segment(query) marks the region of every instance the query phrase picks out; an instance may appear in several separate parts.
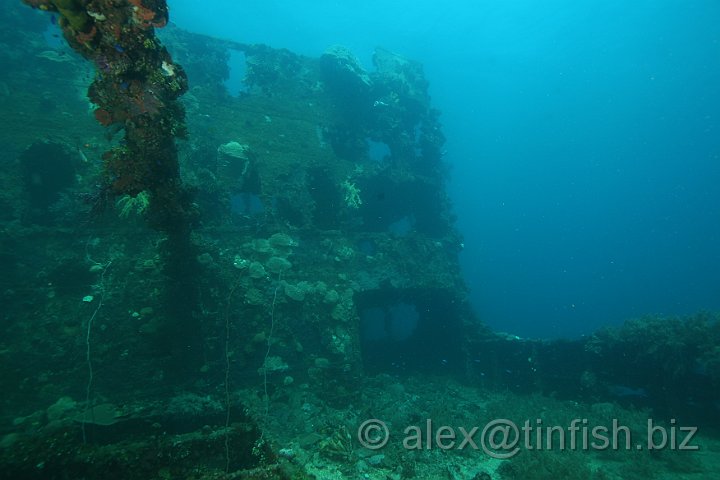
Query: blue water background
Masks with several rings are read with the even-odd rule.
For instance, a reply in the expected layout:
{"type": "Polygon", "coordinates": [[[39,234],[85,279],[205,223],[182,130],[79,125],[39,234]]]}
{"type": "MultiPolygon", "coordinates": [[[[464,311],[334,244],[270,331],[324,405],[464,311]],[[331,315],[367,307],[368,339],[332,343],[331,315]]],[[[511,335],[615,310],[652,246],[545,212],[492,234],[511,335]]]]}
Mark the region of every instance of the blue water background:
{"type": "Polygon", "coordinates": [[[226,0],[169,0],[172,20],[183,28],[248,43],[263,43],[318,57],[329,45],[340,44],[351,48],[369,70],[374,46],[382,46],[424,63],[434,105],[441,110],[447,142],[446,160],[452,165],[450,189],[465,242],[462,261],[473,303],[482,320],[494,328],[523,336],[572,337],[643,314],[689,314],[701,310],[720,310],[720,4],[714,0],[657,1],[485,0],[440,2],[369,0],[353,5],[339,1],[260,0],[241,2],[226,0]]]}

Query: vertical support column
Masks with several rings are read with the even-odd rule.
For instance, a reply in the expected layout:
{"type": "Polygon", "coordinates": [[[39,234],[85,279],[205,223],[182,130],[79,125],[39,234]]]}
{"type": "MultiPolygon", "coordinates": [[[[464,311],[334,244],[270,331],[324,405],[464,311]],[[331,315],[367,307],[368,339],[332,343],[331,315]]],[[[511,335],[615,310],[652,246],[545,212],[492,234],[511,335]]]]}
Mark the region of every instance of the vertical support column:
{"type": "Polygon", "coordinates": [[[187,90],[187,78],[181,66],[175,63],[166,49],[156,37],[154,29],[166,25],[168,18],[166,0],[22,0],[31,7],[59,14],[59,26],[71,47],[96,66],[96,76],[88,91],[89,98],[97,107],[94,113],[98,123],[125,133],[122,141],[103,155],[106,196],[137,195],[144,191],[149,197],[148,219],[151,227],[167,235],[162,247],[164,271],[168,278],[166,289],[167,320],[163,337],[165,353],[183,359],[172,363],[193,368],[200,357],[201,337],[199,333],[199,322],[192,315],[195,302],[197,273],[194,249],[191,240],[192,226],[196,217],[188,192],[181,181],[175,138],[186,134],[184,109],[177,99],[187,90]]]}

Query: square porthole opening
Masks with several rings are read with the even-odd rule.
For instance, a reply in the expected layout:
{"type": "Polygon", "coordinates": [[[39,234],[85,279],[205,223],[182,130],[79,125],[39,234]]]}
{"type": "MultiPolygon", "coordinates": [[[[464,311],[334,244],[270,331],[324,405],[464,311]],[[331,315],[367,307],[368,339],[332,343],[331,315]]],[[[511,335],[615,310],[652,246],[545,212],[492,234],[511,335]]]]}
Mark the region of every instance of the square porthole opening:
{"type": "Polygon", "coordinates": [[[436,372],[461,371],[464,365],[462,351],[461,319],[453,297],[444,291],[427,289],[387,290],[383,289],[360,293],[357,303],[359,309],[361,346],[364,367],[368,373],[383,373],[406,374],[422,372],[436,372]]]}

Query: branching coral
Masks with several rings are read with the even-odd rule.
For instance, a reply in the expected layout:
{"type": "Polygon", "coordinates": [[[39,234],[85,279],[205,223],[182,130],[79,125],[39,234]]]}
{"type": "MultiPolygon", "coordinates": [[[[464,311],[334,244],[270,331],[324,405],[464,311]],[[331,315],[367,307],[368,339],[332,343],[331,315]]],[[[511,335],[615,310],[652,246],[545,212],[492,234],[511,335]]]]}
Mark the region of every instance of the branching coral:
{"type": "Polygon", "coordinates": [[[116,205],[120,210],[119,217],[125,218],[129,217],[131,213],[142,214],[147,210],[150,202],[150,195],[144,191],[138,194],[134,197],[129,195],[124,195],[117,200],[116,205]]]}
{"type": "Polygon", "coordinates": [[[345,180],[341,185],[344,192],[344,199],[347,206],[355,209],[359,208],[362,204],[362,200],[360,196],[361,191],[355,184],[350,182],[349,180],[345,180]]]}

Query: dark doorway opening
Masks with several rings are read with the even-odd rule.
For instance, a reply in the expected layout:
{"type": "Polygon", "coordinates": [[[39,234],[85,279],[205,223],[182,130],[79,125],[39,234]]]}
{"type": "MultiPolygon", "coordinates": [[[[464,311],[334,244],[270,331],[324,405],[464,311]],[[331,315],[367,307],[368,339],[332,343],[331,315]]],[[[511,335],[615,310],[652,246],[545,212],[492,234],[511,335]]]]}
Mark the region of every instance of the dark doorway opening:
{"type": "Polygon", "coordinates": [[[463,371],[464,365],[462,351],[461,319],[452,296],[443,290],[420,289],[399,290],[395,289],[380,289],[359,294],[357,304],[359,309],[362,356],[365,369],[370,373],[402,373],[463,371]]]}

